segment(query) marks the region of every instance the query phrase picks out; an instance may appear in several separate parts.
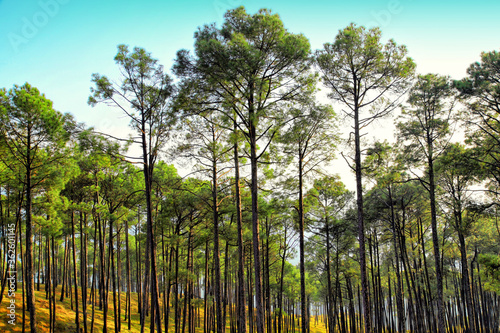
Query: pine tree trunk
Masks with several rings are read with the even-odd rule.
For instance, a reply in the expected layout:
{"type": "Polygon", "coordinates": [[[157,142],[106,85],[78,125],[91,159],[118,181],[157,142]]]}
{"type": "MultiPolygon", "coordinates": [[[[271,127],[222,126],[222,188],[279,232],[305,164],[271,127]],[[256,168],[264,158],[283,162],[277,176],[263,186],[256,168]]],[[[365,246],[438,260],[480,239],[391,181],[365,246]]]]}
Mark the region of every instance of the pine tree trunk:
{"type": "Polygon", "coordinates": [[[31,127],[28,122],[27,144],[26,155],[26,210],[25,208],[26,219],[26,280],[25,278],[26,285],[27,307],[30,314],[30,329],[32,333],[37,333],[36,320],[34,287],[33,262],[33,243],[32,239],[33,235],[32,228],[33,228],[32,221],[32,189],[31,178],[32,174],[31,145],[31,127]]]}
{"type": "Polygon", "coordinates": [[[299,232],[299,247],[300,257],[299,264],[300,272],[301,306],[301,311],[302,333],[308,333],[309,324],[307,318],[306,300],[305,285],[305,261],[304,252],[305,248],[304,243],[304,222],[303,199],[303,166],[302,147],[299,146],[299,162],[298,168],[299,172],[298,176],[299,180],[299,198],[298,202],[299,232]]]}
{"type": "MultiPolygon", "coordinates": [[[[22,333],[26,332],[25,331],[26,311],[26,306],[24,305],[28,302],[26,302],[25,283],[26,282],[25,277],[26,273],[25,256],[23,256],[22,238],[21,233],[20,231],[18,234],[18,225],[20,230],[21,226],[21,223],[19,219],[16,223],[15,239],[19,236],[19,240],[21,256],[21,268],[23,276],[22,279],[23,279],[22,288],[22,302],[23,300],[22,309],[22,333]]],[[[40,244],[41,246],[41,241],[40,244]]]]}
{"type": "Polygon", "coordinates": [[[119,313],[117,313],[117,296],[116,292],[117,288],[116,283],[115,260],[114,251],[113,237],[117,237],[113,235],[113,222],[114,219],[111,215],[109,223],[109,242],[108,249],[110,252],[111,277],[112,281],[112,286],[113,304],[114,324],[115,332],[119,332],[118,321],[119,313]]]}
{"type": "MultiPolygon", "coordinates": [[[[127,287],[127,303],[126,305],[127,309],[126,309],[128,325],[128,330],[132,329],[131,328],[131,274],[130,270],[131,270],[130,260],[129,237],[129,231],[128,220],[126,217],[125,222],[125,231],[126,253],[126,261],[127,269],[126,267],[127,287]]],[[[137,260],[139,260],[138,257],[137,260]]]]}
{"type": "Polygon", "coordinates": [[[355,141],[355,163],[356,185],[357,216],[358,230],[359,252],[359,257],[362,293],[362,298],[364,321],[365,333],[372,333],[371,324],[371,308],[367,274],[366,269],[365,233],[364,221],[363,202],[362,172],[361,157],[360,127],[359,120],[359,111],[357,101],[355,101],[354,119],[355,141]]]}
{"type": "Polygon", "coordinates": [[[117,261],[116,259],[117,266],[116,264],[117,286],[117,291],[118,307],[117,312],[118,332],[122,331],[121,330],[121,245],[120,232],[121,228],[117,228],[116,243],[117,261]]]}
{"type": "MultiPolygon", "coordinates": [[[[396,279],[396,302],[397,310],[398,332],[405,332],[405,320],[403,303],[402,294],[402,286],[400,270],[399,255],[398,243],[397,238],[396,221],[394,209],[394,205],[392,195],[391,187],[389,185],[388,189],[389,199],[391,211],[391,221],[392,237],[394,252],[395,267],[396,279]]],[[[388,296],[391,297],[391,295],[388,296]]]]}
{"type": "Polygon", "coordinates": [[[97,275],[96,266],[96,253],[98,250],[97,241],[98,243],[97,236],[97,224],[94,220],[94,235],[93,250],[92,273],[92,283],[91,290],[92,310],[91,319],[90,332],[93,333],[94,331],[95,312],[96,302],[96,280],[97,282],[96,273],[97,275]]]}
{"type": "Polygon", "coordinates": [[[240,189],[239,160],[238,152],[237,129],[236,121],[234,121],[234,131],[236,139],[234,146],[235,183],[235,194],[236,206],[237,228],[238,261],[238,333],[246,333],[246,324],[245,301],[245,292],[244,269],[244,262],[243,231],[242,222],[241,199],[240,189]]]}
{"type": "MultiPolygon", "coordinates": [[[[475,332],[476,324],[475,326],[474,319],[475,317],[472,304],[472,297],[469,276],[465,238],[462,232],[460,230],[458,234],[459,238],[459,241],[461,257],[462,275],[462,283],[465,295],[465,299],[467,308],[467,316],[465,317],[465,321],[468,322],[468,328],[471,333],[475,332]]],[[[460,225],[462,225],[460,220],[460,225]]],[[[461,220],[461,213],[460,218],[461,220]]]]}
{"type": "Polygon", "coordinates": [[[53,273],[54,278],[53,279],[51,299],[52,299],[52,314],[53,312],[52,321],[52,326],[54,329],[54,333],[55,331],[56,317],[56,299],[55,294],[56,296],[57,278],[57,267],[56,265],[57,261],[57,257],[55,251],[55,244],[54,235],[52,235],[52,249],[53,267],[54,265],[53,269],[54,275],[53,273]]]}
{"type": "MultiPolygon", "coordinates": [[[[64,253],[62,279],[61,295],[59,301],[63,303],[65,287],[66,282],[66,278],[68,267],[67,263],[68,259],[68,248],[69,248],[67,244],[68,243],[68,239],[67,235],[65,235],[64,248],[64,253]]],[[[38,281],[40,280],[40,270],[39,268],[38,281]]]]}
{"type": "Polygon", "coordinates": [[[82,297],[82,306],[83,324],[84,332],[87,333],[87,237],[84,231],[84,227],[86,227],[86,214],[83,218],[84,213],[80,212],[80,258],[81,258],[80,262],[82,297]]]}
{"type": "Polygon", "coordinates": [[[437,210],[436,205],[435,184],[433,163],[432,146],[428,138],[428,146],[429,150],[428,163],[429,185],[431,216],[431,226],[434,254],[436,277],[437,293],[436,297],[437,299],[438,321],[438,333],[446,333],[445,324],[445,310],[443,300],[443,279],[441,261],[441,257],[439,247],[439,242],[437,226],[437,210]]]}
{"type": "Polygon", "coordinates": [[[258,160],[257,153],[257,140],[256,129],[254,121],[255,113],[253,101],[253,88],[251,88],[249,95],[249,119],[251,119],[249,128],[250,146],[251,179],[252,219],[253,246],[255,291],[256,313],[256,322],[257,333],[264,333],[264,329],[263,322],[264,320],[261,275],[261,259],[259,246],[260,246],[259,228],[258,209],[258,168],[257,164],[258,160]]]}
{"type": "Polygon", "coordinates": [[[74,216],[74,212],[72,209],[71,213],[71,217],[72,239],[72,252],[73,258],[74,278],[75,300],[75,305],[76,309],[75,320],[77,331],[78,333],[80,329],[79,313],[78,294],[78,284],[77,271],[76,250],[75,232],[74,223],[75,225],[74,216]]]}
{"type": "Polygon", "coordinates": [[[214,156],[212,167],[212,199],[213,221],[213,241],[214,277],[215,306],[216,308],[216,327],[217,333],[222,333],[223,330],[222,313],[221,279],[220,257],[219,244],[219,226],[218,197],[217,171],[217,167],[214,156]]]}
{"type": "Polygon", "coordinates": [[[209,264],[209,241],[207,237],[205,244],[205,264],[204,285],[204,333],[207,333],[209,329],[208,326],[208,286],[209,264]]]}
{"type": "Polygon", "coordinates": [[[326,303],[327,309],[327,319],[328,317],[327,324],[329,333],[333,333],[335,328],[334,326],[333,307],[332,287],[331,282],[331,277],[330,254],[330,235],[329,219],[325,210],[325,223],[326,245],[326,260],[327,282],[327,293],[326,297],[327,301],[326,303]]]}
{"type": "Polygon", "coordinates": [[[280,280],[280,284],[278,296],[278,307],[279,311],[278,322],[278,333],[281,333],[283,322],[283,315],[284,311],[283,304],[283,298],[284,276],[284,271],[286,260],[287,247],[286,244],[286,230],[285,228],[284,240],[285,244],[283,247],[283,253],[281,265],[280,280]]]}
{"type": "MultiPolygon", "coordinates": [[[[143,169],[145,189],[146,204],[147,222],[146,275],[144,286],[143,307],[145,307],[147,299],[146,282],[149,276],[150,282],[152,314],[151,318],[155,320],[156,328],[158,333],[162,332],[161,323],[161,319],[159,303],[157,279],[157,271],[155,253],[155,246],[153,230],[152,204],[151,201],[151,189],[155,156],[153,156],[151,151],[147,152],[150,147],[146,138],[146,117],[145,110],[141,110],[141,139],[143,162],[143,169]]],[[[144,333],[145,323],[144,313],[141,313],[141,333],[144,333]]]]}
{"type": "Polygon", "coordinates": [[[51,274],[50,255],[50,249],[49,236],[46,236],[46,259],[47,257],[46,264],[46,269],[47,275],[45,287],[46,291],[46,299],[48,299],[49,303],[49,332],[51,333],[54,331],[54,327],[52,325],[53,321],[52,318],[54,314],[53,313],[51,293],[51,282],[52,278],[51,274]]]}

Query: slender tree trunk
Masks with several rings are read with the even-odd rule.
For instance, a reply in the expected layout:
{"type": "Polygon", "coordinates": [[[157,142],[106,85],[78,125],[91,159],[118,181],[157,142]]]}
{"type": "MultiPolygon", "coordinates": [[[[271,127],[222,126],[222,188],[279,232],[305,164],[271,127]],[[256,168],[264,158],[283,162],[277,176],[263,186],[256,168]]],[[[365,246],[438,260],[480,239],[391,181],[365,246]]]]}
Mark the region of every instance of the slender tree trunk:
{"type": "Polygon", "coordinates": [[[175,333],[179,332],[180,325],[179,310],[179,250],[180,252],[179,246],[179,242],[177,242],[175,252],[175,272],[174,293],[174,319],[175,333]]]}
{"type": "Polygon", "coordinates": [[[113,225],[114,219],[111,213],[109,224],[109,245],[110,257],[111,273],[112,284],[113,304],[114,324],[115,332],[119,332],[118,321],[119,313],[117,313],[118,308],[117,305],[117,296],[116,292],[117,288],[116,281],[115,263],[114,254],[113,237],[117,237],[113,235],[113,225]]]}
{"type": "Polygon", "coordinates": [[[249,251],[249,259],[250,263],[248,267],[247,275],[248,289],[248,307],[249,327],[249,331],[252,333],[254,332],[255,322],[254,310],[253,301],[253,289],[252,276],[250,268],[252,264],[252,255],[249,251]]]}
{"type": "Polygon", "coordinates": [[[181,332],[183,333],[185,332],[186,322],[188,316],[189,294],[190,276],[189,276],[191,261],[191,254],[190,256],[192,241],[192,228],[190,227],[189,229],[188,236],[186,266],[186,272],[189,272],[186,276],[185,286],[184,293],[184,307],[183,311],[182,328],[181,332]]]}
{"type": "MultiPolygon", "coordinates": [[[[127,302],[126,306],[127,308],[126,312],[128,317],[128,330],[132,329],[131,328],[131,287],[130,260],[129,237],[129,232],[128,219],[125,219],[125,231],[126,253],[126,263],[127,267],[126,271],[127,281],[127,302]]],[[[136,259],[139,260],[139,258],[136,259]]]]}
{"type": "Polygon", "coordinates": [[[106,230],[105,223],[101,221],[99,214],[97,220],[98,221],[99,237],[100,259],[100,271],[99,275],[100,281],[99,285],[100,295],[99,304],[100,308],[103,312],[103,333],[107,333],[107,314],[108,308],[107,301],[108,297],[106,284],[107,278],[106,269],[107,267],[109,271],[109,265],[106,265],[105,254],[105,248],[106,230]]]}
{"type": "Polygon", "coordinates": [[[204,285],[204,333],[207,333],[209,329],[208,328],[208,286],[209,264],[209,241],[207,237],[205,244],[205,264],[204,285]]]}
{"type": "MultiPolygon", "coordinates": [[[[467,309],[467,315],[465,318],[466,324],[468,321],[468,328],[471,332],[475,332],[475,328],[474,319],[475,317],[472,304],[472,295],[470,285],[467,257],[465,238],[462,232],[459,230],[458,234],[459,238],[460,249],[461,255],[462,281],[463,289],[465,294],[465,298],[467,309]]],[[[461,213],[460,215],[460,221],[461,219],[461,213]]],[[[461,220],[459,225],[461,226],[461,220]]]]}
{"type": "Polygon", "coordinates": [[[117,291],[118,307],[117,312],[118,332],[122,331],[121,330],[121,245],[120,232],[121,228],[117,228],[116,241],[116,250],[117,256],[116,263],[117,263],[116,267],[117,283],[117,291]]]}
{"type": "Polygon", "coordinates": [[[38,267],[37,286],[37,291],[40,291],[40,281],[41,269],[40,271],[41,263],[41,250],[42,238],[42,234],[43,233],[39,232],[39,243],[38,250],[39,254],[38,267]]]}
{"type": "Polygon", "coordinates": [[[361,159],[360,125],[359,122],[359,111],[357,101],[355,101],[354,123],[355,135],[355,163],[356,185],[357,211],[358,234],[359,248],[359,257],[361,281],[362,293],[362,298],[365,333],[372,333],[371,324],[371,309],[366,268],[365,234],[363,204],[362,170],[361,159]]]}
{"type": "Polygon", "coordinates": [[[87,239],[86,234],[84,231],[84,227],[86,227],[86,214],[83,218],[84,213],[80,212],[80,258],[81,258],[80,262],[81,274],[80,273],[81,278],[82,298],[82,306],[83,324],[84,332],[87,333],[87,239]]]}
{"type": "Polygon", "coordinates": [[[250,116],[249,119],[251,119],[249,128],[250,146],[251,178],[252,217],[253,248],[255,285],[256,318],[257,333],[264,333],[263,320],[264,322],[263,305],[261,276],[260,249],[259,225],[258,212],[258,169],[257,164],[258,160],[257,153],[257,140],[256,129],[254,121],[255,113],[253,99],[253,86],[250,90],[249,111],[250,116]]]}
{"type": "Polygon", "coordinates": [[[91,289],[92,307],[91,321],[90,332],[93,333],[94,331],[95,312],[96,302],[96,281],[97,283],[96,274],[96,253],[98,249],[97,246],[98,243],[97,238],[97,223],[94,222],[95,225],[94,230],[94,241],[92,268],[92,285],[91,289]]]}
{"type": "MultiPolygon", "coordinates": [[[[213,157],[212,172],[212,199],[213,221],[214,226],[213,229],[213,236],[214,246],[213,250],[214,266],[214,285],[216,313],[216,325],[217,333],[222,333],[223,329],[222,314],[221,279],[220,257],[219,242],[219,227],[218,196],[217,171],[217,167],[215,157],[213,157]]],[[[215,141],[215,135],[214,137],[214,143],[215,141]]]]}
{"type": "Polygon", "coordinates": [[[143,319],[142,314],[143,310],[142,309],[142,293],[143,295],[142,288],[142,282],[141,275],[142,277],[141,266],[141,262],[139,259],[141,256],[140,243],[138,240],[138,229],[140,224],[139,211],[138,212],[138,222],[135,229],[135,234],[136,256],[136,282],[138,298],[138,312],[140,316],[140,318],[141,324],[143,319]]]}
{"type": "Polygon", "coordinates": [[[437,295],[436,294],[438,313],[438,333],[446,333],[445,324],[445,310],[443,300],[443,280],[439,242],[437,226],[437,213],[435,191],[435,184],[433,163],[432,144],[428,137],[428,146],[429,150],[428,163],[429,185],[431,216],[431,226],[434,254],[436,275],[437,295]]]}
{"type": "Polygon", "coordinates": [[[235,120],[234,123],[234,132],[236,137],[234,147],[235,180],[235,194],[236,206],[237,228],[238,261],[238,333],[246,333],[245,297],[244,267],[244,259],[243,236],[241,201],[240,187],[239,162],[238,150],[237,131],[237,125],[235,120]]]}
{"type": "MultiPolygon", "coordinates": [[[[398,328],[398,332],[405,332],[405,320],[403,304],[402,294],[402,287],[400,271],[399,257],[399,253],[397,237],[396,222],[391,188],[389,185],[388,189],[391,212],[392,242],[393,240],[395,266],[396,280],[396,300],[397,308],[398,328]]],[[[391,295],[388,296],[391,297],[391,295]]]]}
{"type": "Polygon", "coordinates": [[[284,272],[286,260],[287,248],[286,242],[287,236],[287,231],[285,228],[284,239],[283,253],[281,267],[280,280],[280,284],[278,298],[278,307],[279,311],[278,322],[278,333],[281,333],[283,320],[283,315],[284,311],[283,306],[283,298],[284,276],[284,272]]]}
{"type": "Polygon", "coordinates": [[[30,329],[32,333],[37,333],[36,320],[34,287],[33,266],[33,250],[32,239],[33,235],[32,228],[32,196],[31,189],[32,191],[31,176],[32,171],[31,169],[32,165],[31,154],[31,126],[28,122],[27,144],[26,155],[26,234],[26,280],[25,278],[26,285],[27,307],[30,314],[30,329]]]}
{"type": "MultiPolygon", "coordinates": [[[[152,159],[156,158],[147,152],[148,143],[146,139],[146,130],[145,126],[146,122],[146,118],[145,111],[141,112],[142,119],[141,124],[142,154],[143,152],[143,169],[145,184],[146,203],[147,215],[147,252],[150,254],[146,256],[146,265],[151,266],[146,268],[146,277],[148,276],[148,272],[150,272],[150,282],[152,312],[154,312],[157,332],[161,333],[161,319],[158,295],[157,277],[155,251],[155,247],[153,231],[152,204],[151,203],[151,188],[154,164],[152,159]]],[[[141,321],[141,333],[145,332],[144,331],[145,322],[141,321]]]]}
{"type": "MultiPolygon", "coordinates": [[[[326,301],[327,309],[327,319],[328,317],[327,324],[329,333],[334,333],[334,326],[333,307],[331,278],[330,255],[330,244],[329,221],[328,216],[325,216],[325,222],[326,244],[326,259],[327,281],[327,296],[326,294],[327,302],[326,301]]],[[[325,213],[326,215],[326,210],[325,213]]]]}
{"type": "MultiPolygon", "coordinates": [[[[271,297],[270,288],[270,263],[269,256],[270,258],[269,247],[269,242],[270,228],[269,219],[267,216],[265,225],[266,229],[265,256],[264,266],[265,286],[265,304],[266,316],[267,332],[270,333],[272,328],[271,324],[271,305],[270,301],[271,297]]],[[[263,247],[264,247],[264,242],[262,243],[263,247]]]]}
{"type": "MultiPolygon", "coordinates": [[[[25,280],[26,273],[25,256],[23,256],[22,238],[21,233],[21,232],[18,233],[18,229],[20,230],[21,228],[21,222],[19,219],[16,223],[15,237],[16,239],[19,235],[19,240],[21,256],[21,261],[22,279],[23,283],[22,284],[22,299],[23,303],[22,308],[22,333],[24,333],[26,327],[25,323],[26,317],[26,311],[25,300],[26,302],[25,295],[25,289],[26,289],[25,285],[26,279],[25,280]]],[[[40,244],[41,246],[41,242],[40,240],[40,244]]]]}
{"type": "Polygon", "coordinates": [[[74,223],[75,225],[74,216],[74,212],[75,211],[71,210],[71,217],[72,239],[72,248],[74,275],[75,298],[76,311],[75,318],[75,319],[77,331],[78,333],[80,329],[79,314],[78,293],[78,287],[77,282],[78,284],[77,271],[76,250],[75,232],[74,223]]]}
{"type": "Polygon", "coordinates": [[[57,258],[55,250],[55,244],[54,235],[51,236],[52,240],[52,248],[53,268],[53,273],[54,271],[53,277],[52,292],[51,296],[52,302],[52,314],[53,312],[52,321],[52,326],[55,332],[56,316],[56,296],[57,279],[57,268],[56,264],[57,262],[57,258]]]}
{"type": "MultiPolygon", "coordinates": [[[[68,280],[66,278],[68,267],[67,263],[68,259],[68,247],[67,242],[68,244],[68,239],[67,235],[65,235],[64,246],[64,253],[62,279],[61,295],[59,301],[63,303],[66,280],[68,280]]],[[[38,280],[40,280],[40,270],[39,268],[38,280]]]]}
{"type": "Polygon", "coordinates": [[[225,248],[225,253],[224,274],[224,282],[223,301],[223,305],[222,326],[223,332],[225,332],[226,314],[227,309],[228,305],[228,298],[229,276],[229,272],[230,270],[228,269],[229,263],[229,243],[230,242],[226,241],[225,248]]]}
{"type": "Polygon", "coordinates": [[[299,172],[299,198],[298,202],[299,232],[299,245],[300,259],[299,263],[300,273],[301,304],[301,313],[302,333],[308,333],[309,324],[307,318],[306,300],[305,285],[305,261],[304,252],[305,248],[304,243],[304,222],[303,199],[303,166],[302,147],[299,146],[299,164],[298,168],[299,172]]]}
{"type": "Polygon", "coordinates": [[[51,267],[50,244],[49,237],[47,234],[45,244],[46,242],[46,282],[45,286],[46,292],[46,299],[48,299],[49,303],[49,332],[54,332],[54,327],[52,326],[53,322],[53,314],[51,291],[52,288],[51,283],[53,278],[51,273],[51,267]]]}
{"type": "Polygon", "coordinates": [[[170,247],[169,259],[168,272],[167,280],[166,293],[166,299],[165,308],[166,306],[165,315],[165,332],[168,332],[169,323],[170,303],[171,278],[172,266],[173,259],[174,249],[173,247],[170,247]]]}

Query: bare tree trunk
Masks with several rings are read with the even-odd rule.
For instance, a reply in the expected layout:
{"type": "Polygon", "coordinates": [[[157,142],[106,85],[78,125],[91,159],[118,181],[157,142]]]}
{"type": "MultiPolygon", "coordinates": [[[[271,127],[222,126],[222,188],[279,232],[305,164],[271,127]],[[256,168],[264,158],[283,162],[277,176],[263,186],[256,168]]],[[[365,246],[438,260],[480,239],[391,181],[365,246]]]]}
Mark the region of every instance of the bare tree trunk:
{"type": "Polygon", "coordinates": [[[354,124],[355,136],[355,163],[356,185],[357,213],[358,230],[359,252],[360,273],[361,277],[362,297],[365,333],[372,333],[371,324],[371,310],[370,299],[366,267],[365,235],[363,204],[362,170],[361,159],[360,127],[359,120],[359,111],[357,101],[355,101],[354,124]]]}
{"type": "Polygon", "coordinates": [[[325,216],[325,222],[326,244],[326,259],[327,281],[327,296],[326,294],[327,302],[326,301],[327,309],[327,319],[328,317],[327,323],[329,333],[334,333],[334,328],[333,303],[332,291],[331,278],[330,252],[330,244],[329,221],[328,216],[325,216]]]}
{"type": "Polygon", "coordinates": [[[283,247],[283,253],[281,267],[280,279],[278,299],[279,316],[278,317],[278,333],[281,333],[283,321],[283,315],[284,311],[283,306],[283,297],[284,275],[284,269],[285,267],[287,250],[286,239],[287,234],[285,228],[284,240],[285,244],[283,247]]]}
{"type": "MultiPolygon", "coordinates": [[[[68,239],[67,235],[65,235],[64,248],[63,271],[61,294],[59,301],[63,303],[64,296],[65,286],[67,278],[66,278],[68,267],[67,263],[68,261],[68,239]]],[[[40,270],[39,268],[38,281],[40,280],[40,270]]]]}
{"type": "Polygon", "coordinates": [[[209,241],[207,237],[205,244],[205,264],[204,285],[204,333],[208,333],[209,328],[208,327],[208,286],[209,264],[209,256],[208,245],[209,241]]]}
{"type": "Polygon", "coordinates": [[[459,230],[459,242],[461,255],[462,277],[462,281],[463,289],[465,294],[465,298],[467,309],[467,315],[464,319],[468,324],[468,328],[471,333],[475,331],[476,326],[474,322],[475,317],[472,304],[472,295],[470,285],[469,275],[466,250],[465,239],[463,233],[459,230]]]}
{"type": "Polygon", "coordinates": [[[96,264],[97,240],[97,222],[96,224],[94,220],[94,243],[92,268],[92,283],[91,292],[92,306],[91,323],[90,332],[93,333],[94,331],[95,310],[96,302],[96,264]]]}
{"type": "MultiPolygon", "coordinates": [[[[263,322],[264,320],[261,275],[260,250],[259,224],[258,213],[258,169],[257,164],[258,160],[257,153],[257,141],[256,128],[253,120],[255,116],[255,112],[253,98],[254,94],[252,86],[249,93],[249,119],[251,119],[249,128],[250,148],[251,177],[252,219],[253,247],[255,286],[256,318],[255,322],[256,322],[257,333],[264,333],[264,329],[263,322]]],[[[250,86],[253,83],[249,83],[250,86]]]]}
{"type": "Polygon", "coordinates": [[[53,312],[52,321],[52,326],[55,332],[56,316],[56,299],[55,294],[56,296],[57,279],[58,281],[57,274],[57,257],[55,251],[55,244],[54,235],[52,235],[52,248],[53,268],[53,273],[54,271],[53,277],[52,292],[51,296],[52,302],[52,314],[53,312]]]}
{"type": "Polygon", "coordinates": [[[115,262],[114,258],[113,237],[117,237],[113,235],[113,222],[114,219],[111,215],[109,223],[109,242],[108,249],[110,252],[110,262],[109,264],[111,268],[112,289],[113,299],[113,304],[114,324],[115,332],[119,332],[118,321],[119,313],[117,313],[118,308],[117,307],[117,296],[116,292],[117,288],[116,283],[115,262]]]}
{"type": "MultiPolygon", "coordinates": [[[[402,294],[402,286],[400,270],[399,255],[399,251],[397,238],[396,221],[393,201],[391,188],[389,185],[388,189],[389,199],[391,211],[391,218],[392,238],[394,250],[395,269],[396,277],[396,296],[397,310],[398,328],[398,332],[405,332],[405,320],[403,304],[402,294]]],[[[388,296],[391,297],[391,295],[388,296]]]]}
{"type": "Polygon", "coordinates": [[[445,324],[445,311],[443,299],[443,279],[441,261],[441,257],[439,247],[439,242],[437,226],[437,213],[435,191],[435,185],[432,150],[432,144],[428,141],[429,149],[430,151],[428,159],[429,188],[431,212],[431,226],[434,254],[436,275],[437,295],[438,319],[438,333],[446,333],[445,324]]]}
{"type": "MultiPolygon", "coordinates": [[[[127,308],[126,312],[128,317],[128,330],[132,329],[131,328],[131,288],[130,259],[129,238],[129,234],[128,219],[125,219],[125,228],[126,256],[126,263],[127,267],[126,271],[127,281],[127,302],[126,306],[127,308]]],[[[138,257],[137,260],[139,260],[138,257]]]]}
{"type": "Polygon", "coordinates": [[[74,216],[74,212],[72,209],[71,213],[71,217],[72,239],[72,244],[73,260],[74,276],[75,294],[75,298],[76,312],[75,319],[77,331],[78,333],[80,329],[79,316],[78,292],[78,287],[77,282],[78,284],[77,272],[76,251],[75,232],[74,223],[75,225],[74,216]]]}
{"type": "Polygon", "coordinates": [[[50,333],[54,332],[54,327],[52,326],[53,320],[52,304],[51,289],[51,282],[52,278],[51,273],[51,268],[50,261],[51,263],[49,236],[46,236],[46,259],[47,257],[46,264],[46,270],[47,274],[45,287],[46,291],[46,297],[49,301],[49,331],[50,333]]]}
{"type": "Polygon", "coordinates": [[[27,138],[26,173],[26,232],[26,280],[25,278],[26,285],[27,307],[30,314],[30,329],[32,333],[37,333],[36,320],[34,287],[33,268],[33,250],[32,239],[33,235],[32,228],[32,195],[31,172],[32,174],[31,166],[32,162],[30,152],[31,154],[31,131],[28,130],[27,138]]]}
{"type": "Polygon", "coordinates": [[[86,213],[85,216],[81,211],[80,213],[80,236],[81,234],[80,241],[80,259],[81,257],[80,263],[81,277],[82,299],[82,304],[83,324],[84,332],[87,333],[87,236],[84,231],[84,227],[86,227],[86,213]]]}
{"type": "Polygon", "coordinates": [[[219,244],[219,224],[218,200],[217,167],[216,163],[215,156],[213,160],[212,171],[212,199],[213,221],[214,226],[213,229],[213,243],[214,272],[214,284],[216,315],[216,327],[217,333],[222,333],[223,327],[222,317],[222,313],[221,280],[220,257],[219,244]]]}
{"type": "Polygon", "coordinates": [[[307,316],[305,284],[305,260],[304,253],[305,249],[304,242],[304,222],[303,199],[303,166],[302,147],[299,146],[299,164],[298,168],[299,172],[299,198],[298,202],[299,232],[299,245],[300,259],[299,264],[300,272],[301,306],[301,313],[302,333],[308,333],[309,325],[307,316]]]}
{"type": "Polygon", "coordinates": [[[238,333],[246,333],[245,295],[244,266],[244,258],[243,235],[241,201],[240,187],[239,160],[237,135],[237,125],[235,120],[234,122],[234,131],[236,139],[234,145],[234,156],[235,178],[235,194],[236,206],[237,228],[238,261],[238,333]]]}
{"type": "Polygon", "coordinates": [[[121,277],[121,243],[120,234],[121,228],[117,228],[117,236],[116,234],[117,244],[116,246],[117,250],[117,258],[116,262],[117,262],[116,268],[117,282],[117,291],[118,307],[117,312],[118,332],[122,331],[121,330],[121,277]]]}
{"type": "MultiPolygon", "coordinates": [[[[155,156],[150,155],[153,153],[147,151],[148,143],[146,140],[146,130],[145,126],[146,122],[146,117],[145,112],[141,112],[141,135],[143,159],[143,169],[145,184],[147,219],[147,246],[146,265],[151,267],[146,267],[146,277],[150,276],[150,282],[152,313],[153,318],[153,312],[156,323],[156,328],[158,333],[162,332],[158,292],[155,250],[155,245],[153,231],[153,223],[151,197],[151,188],[154,164],[153,163],[155,156]]],[[[145,322],[141,320],[141,333],[145,332],[144,331],[145,322]]],[[[144,298],[146,300],[146,292],[144,298]]]]}

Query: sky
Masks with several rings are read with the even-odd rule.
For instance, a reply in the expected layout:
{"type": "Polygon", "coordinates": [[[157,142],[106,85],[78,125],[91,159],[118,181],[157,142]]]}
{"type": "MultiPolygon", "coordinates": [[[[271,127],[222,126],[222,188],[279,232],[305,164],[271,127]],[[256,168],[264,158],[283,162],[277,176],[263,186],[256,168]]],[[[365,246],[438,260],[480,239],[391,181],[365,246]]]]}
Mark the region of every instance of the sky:
{"type": "MultiPolygon", "coordinates": [[[[220,26],[225,11],[243,5],[249,13],[254,13],[260,8],[268,8],[279,14],[286,28],[292,33],[302,33],[309,38],[313,50],[321,48],[324,42],[332,42],[338,32],[352,22],[368,27],[381,27],[383,43],[392,37],[397,43],[406,45],[417,66],[417,72],[424,74],[432,72],[458,79],[465,77],[468,65],[479,60],[481,51],[500,50],[500,0],[440,0],[371,0],[346,1],[330,0],[307,1],[286,0],[196,0],[174,1],[145,0],[141,1],[49,0],[0,0],[0,88],[10,89],[15,84],[21,85],[27,82],[36,87],[54,102],[54,109],[73,114],[77,120],[104,132],[118,134],[126,132],[128,121],[119,111],[102,106],[93,108],[87,105],[92,73],[100,73],[119,80],[118,71],[113,59],[119,44],[143,47],[167,69],[171,67],[179,49],[192,49],[194,32],[202,25],[214,22],[220,26]]],[[[388,132],[382,128],[393,122],[382,122],[374,133],[388,132]]]]}

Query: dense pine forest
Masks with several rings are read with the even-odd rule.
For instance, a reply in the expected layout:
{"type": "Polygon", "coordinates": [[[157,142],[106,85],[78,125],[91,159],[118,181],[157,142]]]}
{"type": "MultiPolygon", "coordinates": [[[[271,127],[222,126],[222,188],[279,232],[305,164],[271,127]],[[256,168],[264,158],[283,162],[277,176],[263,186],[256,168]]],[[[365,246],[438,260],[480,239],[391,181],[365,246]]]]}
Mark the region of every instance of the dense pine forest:
{"type": "Polygon", "coordinates": [[[399,332],[500,332],[500,51],[485,50],[468,68],[466,78],[452,78],[435,73],[419,74],[407,48],[398,41],[382,39],[380,30],[352,24],[339,31],[318,50],[312,50],[307,36],[288,31],[278,15],[264,8],[253,15],[241,7],[226,12],[222,25],[202,25],[194,34],[194,48],[177,51],[171,74],[146,49],[119,44],[115,58],[116,75],[89,73],[89,105],[118,110],[130,121],[130,136],[102,133],[55,109],[49,97],[27,82],[0,89],[0,281],[0,332],[172,332],[176,333],[399,332]],[[393,124],[394,138],[387,140],[378,139],[380,123],[393,124]],[[339,177],[339,166],[351,168],[350,180],[339,177]]]}

